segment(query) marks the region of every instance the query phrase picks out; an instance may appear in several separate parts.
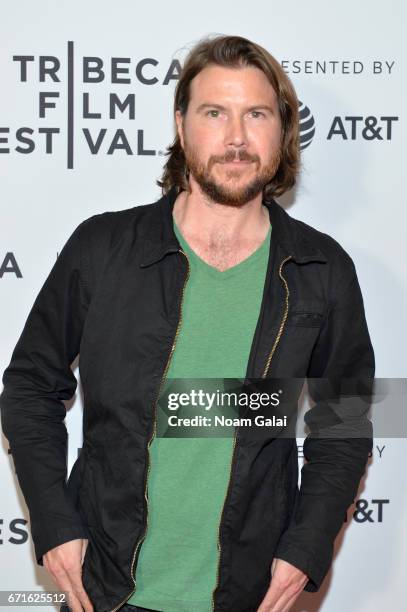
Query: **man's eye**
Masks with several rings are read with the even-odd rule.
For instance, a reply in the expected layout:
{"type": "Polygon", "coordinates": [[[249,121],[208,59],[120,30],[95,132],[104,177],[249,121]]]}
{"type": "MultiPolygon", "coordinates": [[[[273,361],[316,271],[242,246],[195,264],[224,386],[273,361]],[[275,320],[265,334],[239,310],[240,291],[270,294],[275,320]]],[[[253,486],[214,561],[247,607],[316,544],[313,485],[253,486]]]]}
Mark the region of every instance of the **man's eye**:
{"type": "Polygon", "coordinates": [[[212,117],[218,117],[219,115],[219,111],[215,109],[214,109],[207,111],[207,115],[211,116],[212,117]]]}
{"type": "Polygon", "coordinates": [[[254,118],[258,118],[264,116],[264,115],[265,114],[260,111],[252,111],[251,114],[254,118]]]}

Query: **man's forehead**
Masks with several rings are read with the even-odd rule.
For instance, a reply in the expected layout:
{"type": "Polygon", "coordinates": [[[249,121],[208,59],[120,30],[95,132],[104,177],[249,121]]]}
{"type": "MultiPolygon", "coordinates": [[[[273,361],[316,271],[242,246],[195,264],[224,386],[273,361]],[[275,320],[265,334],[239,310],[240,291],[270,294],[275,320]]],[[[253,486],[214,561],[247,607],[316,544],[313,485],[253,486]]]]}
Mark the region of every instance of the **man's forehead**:
{"type": "Polygon", "coordinates": [[[230,97],[232,101],[235,96],[243,95],[249,98],[251,94],[255,97],[261,95],[276,100],[276,94],[274,89],[264,72],[255,66],[231,67],[225,67],[214,64],[210,64],[197,74],[191,82],[190,87],[190,101],[194,101],[200,104],[201,98],[206,98],[211,95],[215,96],[230,97]]]}

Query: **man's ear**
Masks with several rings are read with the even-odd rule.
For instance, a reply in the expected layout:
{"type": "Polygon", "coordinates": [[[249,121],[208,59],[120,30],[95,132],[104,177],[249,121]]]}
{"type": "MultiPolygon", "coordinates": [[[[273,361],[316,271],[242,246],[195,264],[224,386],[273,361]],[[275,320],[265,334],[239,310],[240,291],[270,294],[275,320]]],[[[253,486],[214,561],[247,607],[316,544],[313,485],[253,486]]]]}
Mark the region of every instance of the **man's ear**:
{"type": "Polygon", "coordinates": [[[182,148],[184,149],[184,142],[183,127],[183,123],[184,119],[183,116],[179,110],[178,109],[175,113],[175,119],[178,136],[179,137],[182,148]]]}

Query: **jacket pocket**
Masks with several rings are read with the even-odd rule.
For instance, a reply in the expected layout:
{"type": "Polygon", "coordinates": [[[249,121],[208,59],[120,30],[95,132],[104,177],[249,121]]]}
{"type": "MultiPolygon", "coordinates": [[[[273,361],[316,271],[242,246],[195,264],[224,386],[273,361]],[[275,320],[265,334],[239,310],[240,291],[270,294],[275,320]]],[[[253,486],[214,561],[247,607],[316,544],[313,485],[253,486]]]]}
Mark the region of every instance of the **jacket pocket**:
{"type": "Polygon", "coordinates": [[[304,327],[315,327],[319,328],[322,324],[326,317],[327,311],[327,304],[321,300],[295,300],[290,304],[286,324],[287,326],[304,327]]]}

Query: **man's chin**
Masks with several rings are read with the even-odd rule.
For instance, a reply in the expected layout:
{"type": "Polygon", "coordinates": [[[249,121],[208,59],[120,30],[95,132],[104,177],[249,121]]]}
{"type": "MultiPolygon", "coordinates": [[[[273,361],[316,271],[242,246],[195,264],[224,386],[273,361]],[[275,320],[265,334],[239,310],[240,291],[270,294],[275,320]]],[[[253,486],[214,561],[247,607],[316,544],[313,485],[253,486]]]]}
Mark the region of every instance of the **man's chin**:
{"type": "Polygon", "coordinates": [[[228,188],[212,183],[208,183],[200,186],[203,192],[212,200],[217,203],[229,206],[233,206],[235,207],[244,205],[255,198],[263,190],[258,190],[254,191],[248,187],[228,188]]]}

